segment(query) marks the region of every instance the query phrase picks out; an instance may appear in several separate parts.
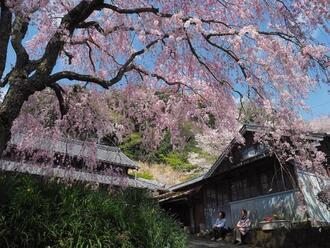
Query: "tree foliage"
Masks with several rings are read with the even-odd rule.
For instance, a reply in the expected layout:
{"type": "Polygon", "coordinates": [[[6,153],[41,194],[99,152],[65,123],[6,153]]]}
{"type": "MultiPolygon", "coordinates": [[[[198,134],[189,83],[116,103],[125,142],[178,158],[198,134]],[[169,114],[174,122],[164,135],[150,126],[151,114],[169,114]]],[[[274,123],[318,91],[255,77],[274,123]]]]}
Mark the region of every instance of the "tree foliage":
{"type": "MultiPolygon", "coordinates": [[[[284,134],[298,135],[307,129],[296,114],[305,106],[303,101],[311,90],[320,82],[329,82],[329,48],[318,39],[318,33],[328,36],[329,2],[325,0],[297,1],[262,0],[250,1],[243,0],[225,1],[221,0],[167,1],[142,1],[64,0],[46,1],[29,0],[25,1],[1,0],[0,71],[1,87],[9,86],[0,108],[0,154],[8,142],[14,122],[20,114],[23,104],[37,92],[47,88],[53,91],[59,103],[55,129],[60,127],[60,132],[48,129],[47,134],[54,138],[69,136],[99,140],[104,133],[115,131],[118,135],[133,127],[125,119],[134,119],[143,134],[143,140],[151,146],[157,147],[168,130],[171,134],[172,146],[179,147],[186,141],[181,136],[183,124],[193,119],[202,130],[218,129],[220,138],[236,131],[237,123],[242,111],[237,111],[237,102],[241,103],[246,99],[265,112],[267,118],[255,116],[256,120],[275,131],[273,138],[284,134]],[[117,127],[112,116],[95,115],[94,107],[101,107],[105,101],[114,101],[114,106],[122,111],[124,118],[117,127]],[[72,95],[62,86],[70,80],[79,81],[85,86],[96,85],[97,89],[73,100],[72,95]],[[123,91],[120,101],[115,98],[105,99],[98,94],[100,89],[111,88],[123,91]],[[10,45],[16,54],[15,64],[9,69],[6,56],[10,45]]],[[[31,133],[44,133],[44,127],[40,131],[36,125],[31,133]]],[[[21,129],[21,124],[15,126],[15,133],[21,129]]],[[[41,115],[44,120],[54,121],[41,115]]]]}

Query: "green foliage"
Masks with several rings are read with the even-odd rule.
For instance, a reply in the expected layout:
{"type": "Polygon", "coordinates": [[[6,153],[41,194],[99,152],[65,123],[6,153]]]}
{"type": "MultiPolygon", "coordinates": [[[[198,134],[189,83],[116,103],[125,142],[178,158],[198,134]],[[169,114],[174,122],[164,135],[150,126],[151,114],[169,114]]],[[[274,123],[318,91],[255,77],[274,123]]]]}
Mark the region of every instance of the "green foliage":
{"type": "Polygon", "coordinates": [[[165,155],[160,155],[163,157],[161,157],[164,162],[169,165],[175,169],[184,170],[188,171],[193,169],[197,167],[196,166],[191,164],[187,161],[187,154],[185,153],[181,153],[173,151],[174,152],[169,153],[165,155]]]}
{"type": "Polygon", "coordinates": [[[151,180],[153,179],[153,175],[146,171],[142,171],[144,172],[138,172],[137,171],[136,176],[144,179],[151,180]]]}
{"type": "Polygon", "coordinates": [[[124,248],[185,247],[186,241],[185,235],[172,218],[166,215],[148,195],[145,191],[134,189],[129,189],[111,194],[105,190],[94,191],[78,184],[70,187],[63,184],[59,184],[37,177],[7,173],[0,175],[0,247],[66,247],[95,247],[124,248]]]}
{"type": "MultiPolygon", "coordinates": [[[[137,132],[133,133],[128,137],[124,141],[120,146],[120,147],[125,154],[131,158],[137,160],[154,163],[164,163],[169,165],[175,169],[180,170],[189,171],[196,168],[198,166],[193,165],[188,162],[188,156],[190,152],[196,152],[202,156],[209,157],[210,155],[197,146],[192,130],[192,127],[189,123],[183,126],[182,133],[187,137],[187,141],[184,149],[180,150],[174,150],[171,141],[171,137],[169,132],[166,133],[157,150],[149,150],[142,145],[142,140],[141,135],[137,132]]],[[[142,179],[143,178],[149,179],[147,175],[141,175],[142,179]]]]}
{"type": "Polygon", "coordinates": [[[132,159],[139,160],[144,160],[143,157],[144,156],[145,156],[147,152],[146,151],[143,147],[142,144],[142,139],[140,133],[136,132],[134,132],[130,134],[119,147],[121,148],[124,153],[132,159]]]}
{"type": "Polygon", "coordinates": [[[166,132],[166,133],[157,150],[157,151],[154,152],[154,157],[158,159],[160,163],[161,162],[164,162],[163,157],[164,156],[165,156],[171,152],[173,151],[173,147],[171,143],[171,137],[170,132],[166,132]]]}

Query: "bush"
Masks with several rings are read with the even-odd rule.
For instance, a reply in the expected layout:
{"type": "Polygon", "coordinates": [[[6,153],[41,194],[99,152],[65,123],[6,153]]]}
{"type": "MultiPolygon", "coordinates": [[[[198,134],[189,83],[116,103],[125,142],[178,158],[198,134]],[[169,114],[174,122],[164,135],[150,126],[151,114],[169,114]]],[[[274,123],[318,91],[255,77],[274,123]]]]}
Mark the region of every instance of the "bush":
{"type": "Polygon", "coordinates": [[[188,161],[188,154],[185,154],[173,151],[173,152],[170,153],[165,155],[161,155],[162,160],[167,164],[174,168],[174,169],[179,170],[189,171],[196,168],[198,166],[190,164],[188,161]]]}
{"type": "Polygon", "coordinates": [[[68,186],[37,177],[7,173],[0,175],[0,247],[105,247],[124,248],[185,247],[186,241],[185,235],[176,222],[158,207],[144,190],[130,189],[113,193],[101,189],[94,191],[82,185],[68,186]]]}
{"type": "Polygon", "coordinates": [[[137,172],[136,175],[137,177],[149,180],[152,180],[153,179],[153,175],[149,172],[148,171],[145,171],[141,172],[137,172]]]}
{"type": "MultiPolygon", "coordinates": [[[[124,139],[124,142],[119,146],[125,154],[131,158],[151,163],[164,163],[168,165],[177,170],[186,171],[190,171],[198,167],[188,162],[188,156],[190,152],[195,152],[204,157],[208,158],[210,155],[197,146],[197,143],[190,132],[192,131],[188,127],[185,131],[186,135],[191,137],[182,150],[174,150],[171,141],[171,136],[169,132],[166,133],[157,150],[149,150],[143,146],[142,141],[141,135],[137,132],[133,133],[124,139]]],[[[148,177],[144,177],[145,175],[140,176],[146,179],[152,179],[148,177]]]]}

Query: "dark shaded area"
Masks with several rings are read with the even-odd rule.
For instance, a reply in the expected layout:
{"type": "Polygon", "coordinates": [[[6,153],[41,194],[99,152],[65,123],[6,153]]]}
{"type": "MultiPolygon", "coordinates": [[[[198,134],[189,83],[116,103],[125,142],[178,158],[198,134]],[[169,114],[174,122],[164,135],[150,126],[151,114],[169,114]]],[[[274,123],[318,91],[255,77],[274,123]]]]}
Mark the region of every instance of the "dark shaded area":
{"type": "Polygon", "coordinates": [[[275,248],[328,248],[330,244],[330,227],[322,227],[318,228],[308,227],[302,227],[304,228],[283,229],[279,229],[267,232],[263,231],[252,231],[251,236],[251,243],[255,245],[260,247],[275,248]]]}

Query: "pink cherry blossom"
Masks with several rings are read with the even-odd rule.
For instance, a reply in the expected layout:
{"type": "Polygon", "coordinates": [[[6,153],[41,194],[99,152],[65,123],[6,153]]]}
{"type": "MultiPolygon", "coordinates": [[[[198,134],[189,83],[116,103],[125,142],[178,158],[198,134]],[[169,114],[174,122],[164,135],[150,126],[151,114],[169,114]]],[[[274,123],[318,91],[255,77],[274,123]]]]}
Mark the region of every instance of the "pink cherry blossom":
{"type": "Polygon", "coordinates": [[[157,148],[166,130],[171,131],[173,147],[180,149],[185,141],[181,134],[183,125],[193,120],[197,128],[208,133],[223,133],[223,140],[227,140],[228,133],[234,134],[244,109],[241,103],[245,101],[254,103],[263,113],[256,117],[257,122],[271,128],[271,134],[263,135],[264,141],[275,140],[271,143],[278,154],[282,147],[284,161],[292,157],[307,167],[318,167],[323,157],[317,153],[312,143],[304,145],[303,138],[298,135],[309,129],[298,115],[305,107],[303,102],[312,90],[329,79],[329,47],[316,37],[316,29],[328,35],[329,1],[304,0],[288,1],[260,1],[236,0],[228,1],[206,0],[181,1],[169,0],[148,1],[56,0],[49,1],[26,0],[6,0],[1,2],[1,9],[10,21],[1,23],[2,28],[9,25],[13,32],[2,32],[0,54],[6,54],[10,41],[16,56],[16,64],[9,68],[3,55],[0,62],[0,87],[9,86],[0,108],[0,154],[5,148],[11,133],[24,132],[29,138],[38,133],[54,138],[76,138],[96,143],[106,134],[113,133],[119,138],[136,128],[143,134],[144,145],[157,148]],[[281,138],[287,135],[292,136],[292,141],[310,153],[298,152],[285,154],[287,144],[281,145],[281,138]],[[65,87],[70,79],[90,89],[77,92],[65,87]],[[120,113],[125,119],[117,119],[115,113],[120,113]],[[307,154],[303,158],[296,154],[307,154]]]}

